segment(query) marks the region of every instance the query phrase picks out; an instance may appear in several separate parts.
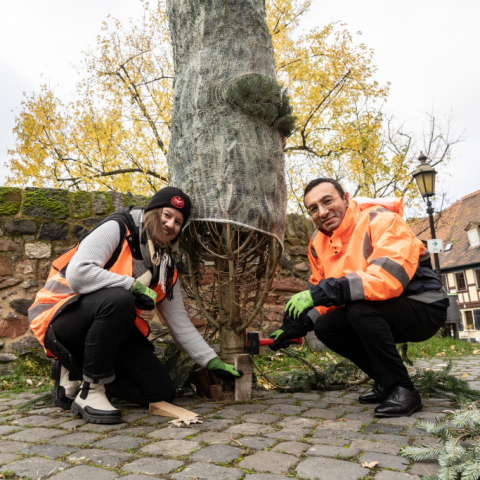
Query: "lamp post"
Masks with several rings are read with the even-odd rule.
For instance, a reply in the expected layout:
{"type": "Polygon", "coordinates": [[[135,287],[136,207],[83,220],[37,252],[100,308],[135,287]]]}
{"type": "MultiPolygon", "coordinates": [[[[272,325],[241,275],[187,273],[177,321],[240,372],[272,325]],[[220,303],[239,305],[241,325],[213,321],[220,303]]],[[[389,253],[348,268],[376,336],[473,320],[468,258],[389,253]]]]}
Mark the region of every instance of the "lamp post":
{"type": "MultiPolygon", "coordinates": [[[[433,216],[434,210],[431,204],[430,199],[431,196],[435,195],[435,177],[437,172],[427,163],[427,158],[421,151],[419,158],[420,164],[412,175],[416,181],[421,194],[424,199],[426,198],[427,204],[427,212],[429,216],[429,220],[432,239],[436,238],[433,216]]],[[[440,266],[438,253],[434,253],[434,267],[437,277],[441,280],[440,266]]]]}

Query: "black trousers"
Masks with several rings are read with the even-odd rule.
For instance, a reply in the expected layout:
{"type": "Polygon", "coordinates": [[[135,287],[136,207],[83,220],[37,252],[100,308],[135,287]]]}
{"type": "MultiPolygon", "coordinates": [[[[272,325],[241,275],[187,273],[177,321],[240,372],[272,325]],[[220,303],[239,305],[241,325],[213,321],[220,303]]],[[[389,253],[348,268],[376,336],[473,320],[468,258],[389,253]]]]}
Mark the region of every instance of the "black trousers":
{"type": "MultiPolygon", "coordinates": [[[[141,405],[162,401],[172,402],[175,396],[175,388],[166,368],[155,355],[153,344],[146,339],[134,325],[136,314],[133,294],[122,288],[108,288],[81,296],[79,300],[61,312],[51,325],[56,338],[65,349],[69,351],[83,371],[83,379],[92,383],[104,384],[108,393],[116,397],[125,399],[141,405]]],[[[55,346],[45,345],[55,354],[55,346]]]]}
{"type": "Polygon", "coordinates": [[[433,306],[403,297],[399,297],[383,301],[357,301],[322,315],[316,322],[314,331],[317,337],[329,348],[344,357],[349,359],[384,388],[388,388],[400,382],[409,380],[409,375],[395,344],[407,342],[422,342],[432,337],[446,321],[446,308],[433,306]]]}

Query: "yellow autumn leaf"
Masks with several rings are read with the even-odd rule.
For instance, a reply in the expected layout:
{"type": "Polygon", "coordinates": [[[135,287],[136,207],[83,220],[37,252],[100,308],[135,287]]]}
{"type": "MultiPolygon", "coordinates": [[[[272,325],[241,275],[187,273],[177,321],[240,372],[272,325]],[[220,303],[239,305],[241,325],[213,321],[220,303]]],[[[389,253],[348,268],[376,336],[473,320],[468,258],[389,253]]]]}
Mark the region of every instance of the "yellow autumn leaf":
{"type": "Polygon", "coordinates": [[[362,464],[360,465],[364,468],[372,469],[373,468],[380,463],[378,461],[374,461],[369,463],[367,462],[360,463],[362,464]]]}
{"type": "Polygon", "coordinates": [[[480,354],[480,350],[479,349],[475,349],[473,352],[473,354],[480,354]]]}

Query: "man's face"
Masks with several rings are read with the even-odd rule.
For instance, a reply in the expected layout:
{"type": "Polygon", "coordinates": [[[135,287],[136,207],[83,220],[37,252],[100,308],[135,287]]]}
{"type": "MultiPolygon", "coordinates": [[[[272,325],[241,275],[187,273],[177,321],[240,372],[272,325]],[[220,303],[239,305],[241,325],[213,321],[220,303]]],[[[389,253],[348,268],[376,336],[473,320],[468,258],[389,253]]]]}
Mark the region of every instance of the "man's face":
{"type": "Polygon", "coordinates": [[[350,197],[346,192],[343,199],[339,194],[334,185],[328,182],[325,182],[318,185],[308,192],[304,199],[305,206],[310,213],[315,224],[322,230],[326,232],[332,232],[338,228],[342,222],[346,212],[349,203],[350,197]]]}

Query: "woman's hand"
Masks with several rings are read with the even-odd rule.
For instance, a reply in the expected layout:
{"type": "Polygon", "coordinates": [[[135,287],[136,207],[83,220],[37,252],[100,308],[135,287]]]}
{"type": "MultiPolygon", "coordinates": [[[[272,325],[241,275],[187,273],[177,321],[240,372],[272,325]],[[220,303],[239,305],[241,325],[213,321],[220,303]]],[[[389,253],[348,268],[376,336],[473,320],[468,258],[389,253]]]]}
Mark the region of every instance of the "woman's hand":
{"type": "Polygon", "coordinates": [[[154,310],[156,303],[157,296],[156,292],[147,287],[138,281],[136,279],[131,290],[132,293],[135,297],[135,307],[141,310],[154,310]]]}
{"type": "Polygon", "coordinates": [[[217,378],[226,381],[232,388],[234,385],[234,378],[240,378],[243,374],[243,372],[239,370],[235,370],[233,366],[225,363],[221,361],[217,356],[208,363],[207,368],[212,371],[217,378]]]}

